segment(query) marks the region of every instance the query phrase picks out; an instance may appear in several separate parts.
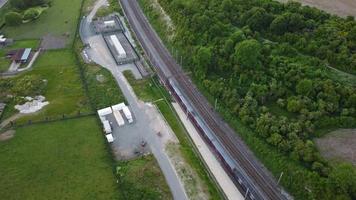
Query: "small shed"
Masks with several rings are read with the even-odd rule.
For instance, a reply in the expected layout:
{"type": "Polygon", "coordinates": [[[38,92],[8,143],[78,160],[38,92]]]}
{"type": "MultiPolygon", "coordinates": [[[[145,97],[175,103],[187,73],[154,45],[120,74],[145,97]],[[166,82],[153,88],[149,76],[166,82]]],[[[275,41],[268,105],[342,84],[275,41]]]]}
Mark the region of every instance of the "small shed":
{"type": "Polygon", "coordinates": [[[31,50],[33,49],[29,48],[26,48],[23,53],[21,57],[20,62],[26,63],[30,56],[31,50]]]}
{"type": "Polygon", "coordinates": [[[106,138],[109,143],[112,143],[114,140],[113,136],[111,135],[113,134],[108,134],[107,133],[106,138]]]}

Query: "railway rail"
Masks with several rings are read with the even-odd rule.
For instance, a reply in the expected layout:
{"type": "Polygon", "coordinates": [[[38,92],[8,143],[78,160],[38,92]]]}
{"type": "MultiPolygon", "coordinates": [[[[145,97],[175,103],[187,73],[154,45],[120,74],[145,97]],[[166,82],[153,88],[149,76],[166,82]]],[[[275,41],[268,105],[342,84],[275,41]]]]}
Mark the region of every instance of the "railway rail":
{"type": "Polygon", "coordinates": [[[140,8],[136,0],[120,0],[126,16],[151,63],[153,64],[161,80],[187,112],[188,116],[205,140],[209,143],[225,169],[233,180],[236,185],[240,190],[242,194],[246,194],[246,197],[250,199],[270,199],[272,200],[287,199],[286,196],[282,195],[281,190],[275,181],[262,166],[260,162],[255,158],[248,148],[229,126],[223,120],[214,110],[205,97],[199,91],[170,54],[148,22],[140,8]]]}

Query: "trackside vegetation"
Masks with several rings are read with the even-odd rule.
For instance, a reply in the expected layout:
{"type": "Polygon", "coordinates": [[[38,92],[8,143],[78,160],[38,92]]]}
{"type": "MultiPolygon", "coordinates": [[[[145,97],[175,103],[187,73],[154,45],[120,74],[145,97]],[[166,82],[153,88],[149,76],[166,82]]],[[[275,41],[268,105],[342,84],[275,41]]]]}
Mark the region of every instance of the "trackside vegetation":
{"type": "Polygon", "coordinates": [[[173,21],[176,29],[173,38],[168,38],[165,23],[160,21],[159,13],[149,0],[141,0],[140,3],[154,27],[169,47],[174,47],[175,51],[173,55],[178,51],[183,58],[185,69],[192,72],[192,78],[211,102],[218,100],[218,110],[231,125],[241,136],[271,172],[277,177],[284,172],[281,184],[297,199],[356,199],[356,171],[353,166],[345,163],[331,163],[321,157],[315,146],[313,139],[324,134],[325,130],[356,127],[356,88],[354,84],[356,68],[356,22],[352,17],[344,18],[333,16],[314,8],[302,6],[298,3],[291,2],[284,4],[268,0],[253,0],[249,1],[239,0],[208,1],[200,0],[157,0],[173,21]]]}

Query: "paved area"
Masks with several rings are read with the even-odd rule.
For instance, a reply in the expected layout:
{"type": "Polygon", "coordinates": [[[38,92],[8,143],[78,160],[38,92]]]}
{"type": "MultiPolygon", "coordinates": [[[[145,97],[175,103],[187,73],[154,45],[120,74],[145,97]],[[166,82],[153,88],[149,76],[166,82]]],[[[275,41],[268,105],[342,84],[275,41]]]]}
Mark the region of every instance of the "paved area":
{"type": "Polygon", "coordinates": [[[192,123],[188,120],[184,112],[181,108],[177,103],[172,103],[179,117],[183,123],[204,161],[215,178],[215,179],[229,200],[243,200],[244,198],[243,196],[236,187],[228,175],[222,167],[219,162],[204,141],[196,130],[192,123]]]}
{"type": "Polygon", "coordinates": [[[2,8],[6,3],[7,2],[9,1],[7,0],[0,0],[0,8],[2,8]]]}
{"type": "MultiPolygon", "coordinates": [[[[157,111],[154,107],[146,104],[138,99],[122,73],[123,68],[117,65],[111,55],[102,37],[94,34],[89,25],[92,20],[92,17],[100,6],[105,5],[106,1],[104,0],[98,0],[93,10],[87,17],[82,20],[81,25],[80,32],[83,42],[89,46],[86,50],[90,58],[95,62],[109,70],[113,75],[116,80],[128,103],[135,120],[133,124],[114,130],[114,134],[115,142],[112,144],[113,150],[128,149],[122,156],[129,155],[130,148],[137,146],[142,140],[146,141],[149,149],[155,157],[164,175],[173,195],[174,199],[184,200],[188,199],[182,183],[181,182],[174,167],[165,151],[165,143],[168,141],[177,142],[174,135],[162,120],[162,117],[156,113],[157,111]],[[126,137],[130,138],[130,140],[139,140],[135,143],[131,143],[131,145],[124,145],[126,137]],[[157,135],[158,131],[161,131],[163,135],[169,136],[163,138],[157,135]]],[[[139,74],[134,75],[138,76],[139,74]]]]}
{"type": "Polygon", "coordinates": [[[13,61],[10,66],[8,70],[10,72],[16,72],[20,65],[20,63],[15,63],[17,62],[13,61]]]}

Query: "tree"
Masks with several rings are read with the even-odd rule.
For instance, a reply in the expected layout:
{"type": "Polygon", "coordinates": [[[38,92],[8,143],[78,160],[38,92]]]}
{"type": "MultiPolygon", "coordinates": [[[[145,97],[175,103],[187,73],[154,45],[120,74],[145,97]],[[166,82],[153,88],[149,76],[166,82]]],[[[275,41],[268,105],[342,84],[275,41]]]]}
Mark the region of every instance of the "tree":
{"type": "Polygon", "coordinates": [[[299,81],[296,87],[296,91],[298,94],[307,96],[312,92],[313,88],[313,82],[311,80],[307,79],[302,79],[304,80],[299,81]]]}
{"type": "Polygon", "coordinates": [[[299,112],[301,110],[302,106],[302,105],[299,99],[295,98],[289,98],[287,104],[287,110],[290,112],[299,112]]]}
{"type": "Polygon", "coordinates": [[[20,9],[24,9],[30,7],[42,5],[51,3],[50,2],[50,0],[10,0],[10,4],[14,7],[20,9]]]}
{"type": "Polygon", "coordinates": [[[237,44],[235,48],[235,58],[236,62],[244,68],[252,68],[252,69],[260,66],[261,64],[260,60],[261,54],[261,45],[258,41],[253,39],[248,39],[250,40],[245,40],[237,44]]]}
{"type": "Polygon", "coordinates": [[[22,9],[26,7],[24,0],[10,0],[10,5],[13,7],[20,9],[22,9]]]}
{"type": "Polygon", "coordinates": [[[25,11],[24,16],[24,20],[32,20],[36,19],[39,15],[40,14],[38,10],[34,8],[29,8],[29,9],[25,11]]]}
{"type": "Polygon", "coordinates": [[[195,63],[197,66],[197,72],[201,73],[201,76],[205,76],[207,74],[208,70],[210,67],[212,59],[212,52],[211,48],[205,47],[200,47],[197,52],[196,56],[194,58],[195,63]]]}
{"type": "Polygon", "coordinates": [[[270,24],[273,19],[273,16],[266,12],[267,11],[263,8],[257,7],[253,7],[243,15],[241,19],[243,23],[248,25],[251,29],[256,31],[260,31],[264,30],[268,28],[270,24]]]}
{"type": "Polygon", "coordinates": [[[351,200],[356,198],[356,171],[351,164],[343,163],[338,165],[332,170],[332,171],[329,176],[329,182],[330,186],[334,188],[335,192],[339,194],[348,194],[351,196],[351,200]]]}
{"type": "Polygon", "coordinates": [[[303,28],[305,27],[305,23],[304,18],[302,15],[294,13],[287,12],[275,18],[270,25],[270,30],[276,34],[281,35],[287,32],[292,32],[299,31],[303,28]]]}
{"type": "Polygon", "coordinates": [[[10,26],[14,26],[18,25],[22,23],[22,15],[16,12],[11,12],[13,11],[6,13],[5,18],[5,23],[10,26]]]}

